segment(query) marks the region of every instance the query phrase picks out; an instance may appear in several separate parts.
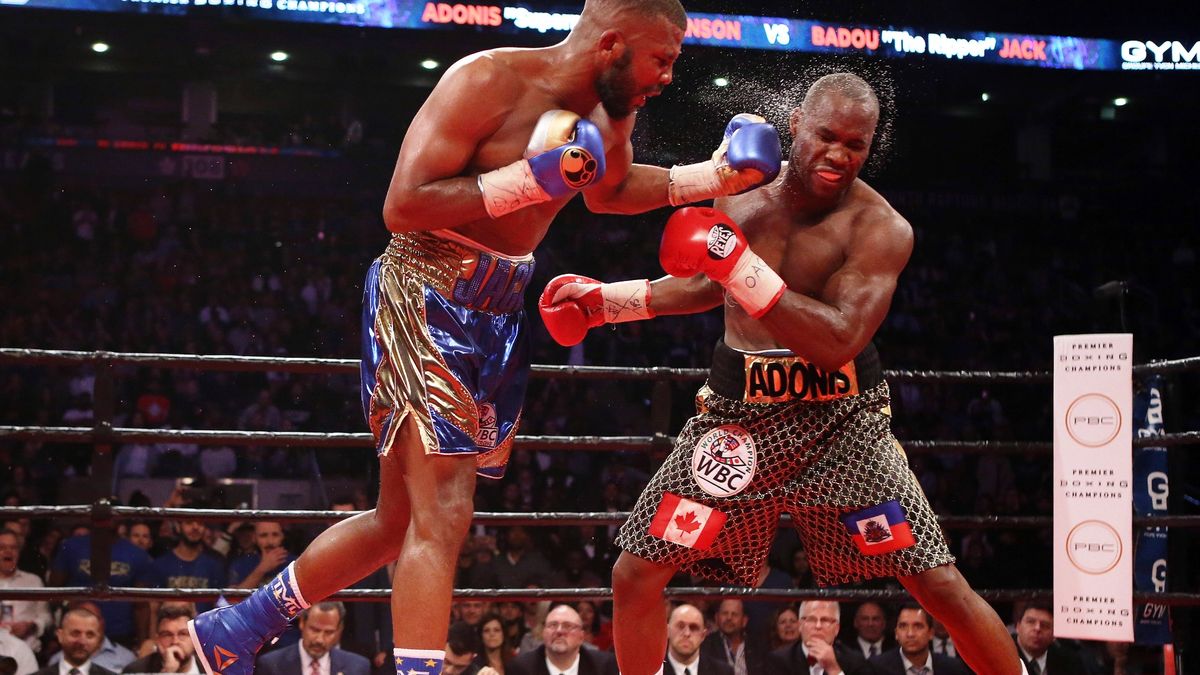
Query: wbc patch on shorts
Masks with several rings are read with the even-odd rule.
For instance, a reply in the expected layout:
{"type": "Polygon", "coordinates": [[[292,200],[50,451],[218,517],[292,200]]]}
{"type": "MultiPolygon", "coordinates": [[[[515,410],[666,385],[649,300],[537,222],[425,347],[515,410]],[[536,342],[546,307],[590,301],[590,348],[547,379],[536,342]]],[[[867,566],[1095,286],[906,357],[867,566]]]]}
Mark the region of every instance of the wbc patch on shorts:
{"type": "Polygon", "coordinates": [[[491,402],[478,403],[479,423],[479,430],[475,439],[476,445],[482,448],[495,449],[499,436],[498,418],[495,406],[491,402]]]}
{"type": "Polygon", "coordinates": [[[698,486],[706,493],[715,497],[729,497],[744,491],[753,479],[758,461],[758,455],[755,443],[748,431],[738,425],[722,425],[705,433],[696,443],[692,459],[692,475],[698,486]]]}
{"type": "Polygon", "coordinates": [[[841,515],[839,518],[846,528],[853,541],[864,555],[880,555],[912,546],[916,543],[904,510],[897,500],[892,500],[885,503],[841,515]]]}
{"type": "Polygon", "coordinates": [[[679,545],[698,550],[706,550],[711,546],[727,519],[726,513],[692,501],[670,492],[664,492],[662,499],[648,529],[650,535],[679,545]]]}

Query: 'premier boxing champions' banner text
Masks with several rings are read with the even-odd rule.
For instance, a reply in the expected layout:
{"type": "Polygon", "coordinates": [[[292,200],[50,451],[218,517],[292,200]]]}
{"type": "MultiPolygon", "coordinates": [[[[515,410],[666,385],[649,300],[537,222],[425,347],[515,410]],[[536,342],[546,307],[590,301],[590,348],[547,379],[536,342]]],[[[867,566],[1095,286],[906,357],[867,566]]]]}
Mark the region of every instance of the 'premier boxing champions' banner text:
{"type": "MultiPolygon", "coordinates": [[[[846,54],[891,58],[929,58],[962,62],[995,63],[1078,70],[1200,71],[1200,40],[1147,39],[1140,35],[1121,40],[980,31],[949,31],[743,15],[690,13],[685,43],[722,47],[846,54]]],[[[577,20],[582,4],[562,5],[556,3],[480,4],[410,0],[0,0],[0,6],[64,9],[168,15],[255,18],[390,28],[467,30],[476,33],[568,32],[577,20]]]]}
{"type": "Polygon", "coordinates": [[[1132,518],[1132,334],[1100,334],[1059,336],[1054,337],[1054,633],[1056,637],[1129,642],[1134,640],[1132,518]]]}

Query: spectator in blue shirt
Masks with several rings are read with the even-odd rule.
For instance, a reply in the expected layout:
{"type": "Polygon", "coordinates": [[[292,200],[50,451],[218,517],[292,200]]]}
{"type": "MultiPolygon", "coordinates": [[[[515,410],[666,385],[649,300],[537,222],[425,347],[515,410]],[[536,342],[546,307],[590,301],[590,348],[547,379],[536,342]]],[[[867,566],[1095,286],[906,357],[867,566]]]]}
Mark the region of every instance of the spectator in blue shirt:
{"type": "MultiPolygon", "coordinates": [[[[50,586],[89,586],[93,583],[91,573],[91,537],[89,533],[70,537],[64,541],[53,562],[50,586]]],[[[149,586],[154,582],[153,561],[147,552],[119,536],[113,540],[108,585],[118,587],[149,586]]],[[[133,644],[135,639],[142,637],[136,627],[146,627],[146,605],[139,603],[136,607],[140,620],[135,623],[135,604],[128,602],[111,601],[99,603],[102,617],[106,625],[106,635],[113,640],[125,644],[133,644]]]]}
{"type": "MultiPolygon", "coordinates": [[[[180,524],[178,543],[174,547],[154,560],[154,569],[158,585],[169,588],[224,588],[226,581],[225,563],[221,558],[207,548],[205,541],[207,526],[199,520],[187,520],[180,524]]],[[[206,611],[212,608],[212,603],[197,603],[198,611],[206,611]]]]}

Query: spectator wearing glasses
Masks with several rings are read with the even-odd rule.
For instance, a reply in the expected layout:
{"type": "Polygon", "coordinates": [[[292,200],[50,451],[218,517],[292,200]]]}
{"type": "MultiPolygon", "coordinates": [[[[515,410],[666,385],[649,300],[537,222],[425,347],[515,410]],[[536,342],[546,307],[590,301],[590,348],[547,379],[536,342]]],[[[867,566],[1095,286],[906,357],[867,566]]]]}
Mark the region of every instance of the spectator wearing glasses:
{"type": "Polygon", "coordinates": [[[195,616],[195,611],[191,604],[166,602],[159,606],[156,613],[156,631],[154,635],[154,651],[149,654],[130,663],[121,671],[124,673],[201,673],[199,662],[195,656],[194,650],[187,627],[187,622],[195,616]]]}
{"type": "Polygon", "coordinates": [[[576,610],[564,604],[553,607],[546,617],[542,634],[543,644],[537,648],[519,655],[510,662],[505,675],[617,675],[616,662],[612,654],[593,649],[581,650],[584,635],[581,617],[576,610]]]}
{"type": "Polygon", "coordinates": [[[800,639],[791,645],[772,652],[768,655],[766,671],[768,675],[859,675],[869,675],[873,672],[858,650],[846,647],[836,639],[840,626],[840,608],[836,601],[807,601],[800,604],[800,639]]]}

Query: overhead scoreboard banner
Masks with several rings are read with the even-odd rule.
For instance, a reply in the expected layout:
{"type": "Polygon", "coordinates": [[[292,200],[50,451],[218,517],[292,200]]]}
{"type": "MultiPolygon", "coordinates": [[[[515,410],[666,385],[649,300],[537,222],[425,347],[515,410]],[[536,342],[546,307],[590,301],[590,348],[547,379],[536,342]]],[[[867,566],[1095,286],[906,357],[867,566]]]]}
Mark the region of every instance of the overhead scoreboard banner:
{"type": "Polygon", "coordinates": [[[1056,336],[1054,340],[1054,473],[1054,633],[1056,637],[1129,642],[1134,640],[1132,507],[1132,334],[1099,334],[1056,336]]]}
{"type": "MultiPolygon", "coordinates": [[[[685,44],[815,53],[848,54],[889,58],[928,58],[964,62],[995,63],[1075,70],[1200,71],[1200,41],[1179,36],[1131,35],[1122,40],[981,31],[961,31],[727,14],[690,13],[685,44]]],[[[0,6],[170,15],[268,19],[389,28],[461,30],[481,34],[561,33],[569,30],[578,19],[580,4],[562,5],[555,3],[479,4],[409,0],[0,0],[0,6]]]]}

